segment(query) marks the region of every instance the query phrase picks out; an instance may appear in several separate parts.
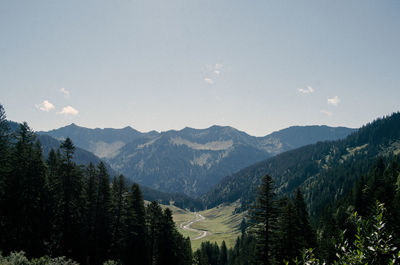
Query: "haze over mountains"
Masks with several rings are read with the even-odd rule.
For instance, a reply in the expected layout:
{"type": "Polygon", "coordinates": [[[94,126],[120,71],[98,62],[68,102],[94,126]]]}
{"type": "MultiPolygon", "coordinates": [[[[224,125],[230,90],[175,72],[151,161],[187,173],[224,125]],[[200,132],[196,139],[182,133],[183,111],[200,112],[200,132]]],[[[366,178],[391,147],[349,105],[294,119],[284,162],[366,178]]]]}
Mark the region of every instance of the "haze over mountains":
{"type": "Polygon", "coordinates": [[[295,126],[261,137],[254,137],[228,126],[214,126],[204,129],[185,128],[178,131],[173,130],[161,133],[154,131],[142,133],[130,127],[126,127],[122,129],[89,129],[72,124],[61,128],[46,132],[40,132],[41,136],[46,134],[60,140],[70,137],[76,146],[88,150],[104,160],[116,171],[122,173],[131,180],[143,185],[167,192],[181,192],[193,196],[198,196],[206,192],[223,178],[243,168],[270,157],[283,152],[320,141],[342,139],[356,130],[340,127],[334,128],[326,126],[295,126]]]}

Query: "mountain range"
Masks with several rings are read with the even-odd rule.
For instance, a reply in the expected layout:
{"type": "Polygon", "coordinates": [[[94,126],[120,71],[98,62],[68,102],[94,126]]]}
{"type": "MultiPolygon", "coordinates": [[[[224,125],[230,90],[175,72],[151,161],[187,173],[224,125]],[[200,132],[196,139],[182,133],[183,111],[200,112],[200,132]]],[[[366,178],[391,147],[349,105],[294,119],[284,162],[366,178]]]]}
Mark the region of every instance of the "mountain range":
{"type": "Polygon", "coordinates": [[[214,126],[204,129],[185,128],[179,131],[173,130],[162,132],[153,131],[146,133],[142,133],[130,127],[126,127],[122,129],[89,129],[72,124],[64,127],[46,132],[39,132],[40,135],[48,135],[60,140],[70,137],[76,146],[93,153],[108,163],[114,170],[123,174],[129,179],[140,184],[165,192],[182,192],[191,196],[198,196],[205,193],[209,190],[224,177],[232,174],[243,168],[283,152],[320,141],[342,139],[356,130],[340,126],[336,128],[325,126],[296,126],[275,132],[263,137],[255,137],[231,127],[227,126],[214,126]]]}

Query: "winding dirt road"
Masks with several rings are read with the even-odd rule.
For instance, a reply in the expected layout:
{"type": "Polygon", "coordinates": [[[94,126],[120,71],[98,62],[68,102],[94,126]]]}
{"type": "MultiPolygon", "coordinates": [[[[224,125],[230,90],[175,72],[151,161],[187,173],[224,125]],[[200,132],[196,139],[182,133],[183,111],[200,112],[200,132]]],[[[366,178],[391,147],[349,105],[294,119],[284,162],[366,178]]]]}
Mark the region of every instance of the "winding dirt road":
{"type": "Polygon", "coordinates": [[[192,228],[190,226],[195,223],[198,222],[205,220],[205,217],[200,214],[196,213],[196,215],[195,219],[191,221],[187,224],[185,225],[181,224],[180,227],[185,230],[199,233],[199,235],[197,237],[193,238],[190,239],[192,240],[196,240],[201,239],[205,237],[210,234],[208,231],[205,231],[192,228]]]}

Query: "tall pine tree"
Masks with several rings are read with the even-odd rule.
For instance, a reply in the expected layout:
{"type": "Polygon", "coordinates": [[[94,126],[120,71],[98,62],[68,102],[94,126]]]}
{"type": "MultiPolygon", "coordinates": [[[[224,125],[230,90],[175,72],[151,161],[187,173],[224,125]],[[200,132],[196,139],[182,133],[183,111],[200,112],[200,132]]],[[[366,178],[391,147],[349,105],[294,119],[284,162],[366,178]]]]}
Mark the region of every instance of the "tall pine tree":
{"type": "Polygon", "coordinates": [[[277,208],[272,177],[266,174],[261,180],[261,184],[258,190],[258,195],[255,204],[252,209],[250,217],[255,224],[253,230],[256,236],[257,240],[257,248],[256,257],[258,264],[268,265],[274,262],[273,249],[276,238],[276,233],[275,235],[276,228],[277,212],[277,208]]]}
{"type": "MultiPolygon", "coordinates": [[[[143,196],[138,184],[133,184],[130,192],[128,196],[126,226],[125,240],[126,244],[125,255],[126,264],[131,264],[135,262],[138,264],[147,264],[149,261],[146,249],[146,243],[147,239],[146,234],[146,212],[145,210],[143,196]]],[[[149,223],[152,231],[151,239],[152,241],[150,247],[152,247],[151,251],[156,250],[156,240],[158,239],[159,231],[159,219],[161,215],[159,211],[161,208],[157,205],[153,205],[154,212],[150,209],[151,215],[149,223]]]]}
{"type": "Polygon", "coordinates": [[[110,257],[111,245],[110,243],[111,239],[111,202],[110,183],[110,179],[106,168],[103,162],[100,162],[97,167],[98,169],[97,174],[98,184],[96,206],[95,218],[94,227],[95,225],[94,233],[96,241],[96,254],[95,259],[97,264],[101,263],[105,261],[110,257]]]}
{"type": "MultiPolygon", "coordinates": [[[[6,220],[5,203],[5,182],[9,174],[10,169],[9,156],[10,152],[9,129],[8,123],[6,119],[6,114],[4,108],[0,103],[0,234],[4,235],[6,232],[5,224],[6,220]]],[[[3,235],[0,240],[0,249],[4,249],[4,246],[7,244],[6,239],[3,235]]]]}
{"type": "Polygon", "coordinates": [[[304,248],[308,248],[316,246],[316,238],[315,233],[310,223],[309,216],[303,194],[299,188],[297,188],[295,196],[293,202],[294,202],[295,218],[296,225],[297,229],[297,233],[296,237],[299,242],[298,250],[300,250],[304,248]]]}
{"type": "Polygon", "coordinates": [[[85,258],[83,242],[83,226],[82,222],[83,218],[83,209],[84,204],[83,197],[83,182],[81,170],[79,168],[72,160],[75,148],[75,147],[69,137],[60,144],[61,154],[60,174],[62,185],[62,196],[60,204],[58,226],[60,227],[61,237],[61,254],[66,255],[82,262],[85,258]]]}
{"type": "Polygon", "coordinates": [[[119,175],[119,177],[114,177],[112,184],[111,193],[111,199],[112,205],[111,209],[112,213],[112,224],[111,231],[112,239],[111,254],[114,259],[119,259],[123,257],[124,253],[124,246],[125,242],[124,240],[126,231],[127,207],[128,187],[126,183],[124,175],[119,175]]]}

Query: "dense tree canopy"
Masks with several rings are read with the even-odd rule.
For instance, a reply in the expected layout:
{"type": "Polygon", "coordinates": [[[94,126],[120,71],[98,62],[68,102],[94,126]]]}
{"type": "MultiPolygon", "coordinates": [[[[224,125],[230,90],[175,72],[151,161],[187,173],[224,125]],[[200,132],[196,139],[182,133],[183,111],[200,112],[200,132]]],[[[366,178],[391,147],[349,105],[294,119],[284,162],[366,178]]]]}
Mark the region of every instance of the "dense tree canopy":
{"type": "MultiPolygon", "coordinates": [[[[182,237],[177,231],[170,210],[162,211],[157,202],[152,202],[146,209],[140,187],[135,183],[129,189],[122,174],[111,182],[110,177],[104,164],[100,162],[97,166],[90,164],[86,167],[76,165],[73,161],[75,146],[69,138],[64,139],[57,151],[51,150],[46,161],[44,160],[41,147],[33,132],[26,123],[22,123],[12,138],[7,125],[4,108],[0,105],[0,251],[5,255],[11,254],[4,259],[0,254],[0,261],[17,258],[26,260],[43,256],[65,256],[82,264],[100,264],[111,259],[123,264],[177,264],[188,265],[192,263],[190,241],[182,237]],[[18,253],[11,251],[25,251],[18,253]]],[[[51,258],[43,258],[42,263],[53,262],[51,258]]],[[[68,263],[67,259],[60,259],[61,263],[68,263]]]]}

